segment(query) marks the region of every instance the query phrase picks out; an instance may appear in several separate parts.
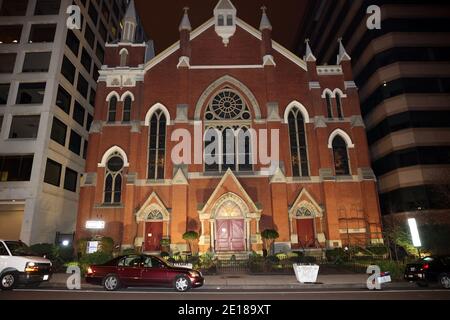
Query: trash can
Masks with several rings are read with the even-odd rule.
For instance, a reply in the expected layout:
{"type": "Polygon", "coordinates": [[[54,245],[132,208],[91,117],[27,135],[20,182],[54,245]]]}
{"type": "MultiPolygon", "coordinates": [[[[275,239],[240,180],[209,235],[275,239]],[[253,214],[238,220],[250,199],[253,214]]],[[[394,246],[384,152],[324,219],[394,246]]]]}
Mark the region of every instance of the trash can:
{"type": "Polygon", "coordinates": [[[294,264],[293,266],[294,270],[297,280],[301,283],[316,283],[317,281],[319,269],[319,265],[310,265],[298,264],[294,264]]]}

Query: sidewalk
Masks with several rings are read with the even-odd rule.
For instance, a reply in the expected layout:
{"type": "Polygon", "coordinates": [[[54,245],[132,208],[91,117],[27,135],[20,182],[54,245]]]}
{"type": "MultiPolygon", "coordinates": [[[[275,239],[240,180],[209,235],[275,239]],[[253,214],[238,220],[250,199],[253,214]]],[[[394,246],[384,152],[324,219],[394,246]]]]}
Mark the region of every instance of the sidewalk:
{"type": "MultiPolygon", "coordinates": [[[[362,274],[353,274],[319,275],[316,284],[302,284],[297,281],[295,275],[255,275],[239,274],[231,275],[223,275],[205,276],[205,285],[201,288],[206,289],[222,290],[239,289],[243,290],[286,289],[366,289],[366,283],[368,275],[362,274]]],[[[54,274],[49,283],[41,285],[43,289],[45,287],[60,288],[65,288],[68,274],[54,274]]],[[[415,285],[407,282],[392,282],[394,283],[383,284],[383,288],[415,288],[415,285]]],[[[85,283],[83,279],[81,285],[83,289],[95,289],[100,287],[85,283]]]]}

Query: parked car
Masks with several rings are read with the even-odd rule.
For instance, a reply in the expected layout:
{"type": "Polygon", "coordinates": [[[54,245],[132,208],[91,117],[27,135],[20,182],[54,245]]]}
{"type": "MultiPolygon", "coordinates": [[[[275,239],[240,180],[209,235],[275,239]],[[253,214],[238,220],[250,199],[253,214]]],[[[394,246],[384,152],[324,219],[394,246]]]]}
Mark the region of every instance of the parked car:
{"type": "Polygon", "coordinates": [[[192,288],[201,287],[204,283],[204,279],[201,273],[196,270],[172,266],[156,256],[144,255],[126,255],[114,259],[101,265],[93,265],[88,267],[85,278],[87,283],[101,285],[108,291],[114,291],[120,288],[142,286],[167,287],[173,287],[176,291],[183,292],[187,291],[192,288]]]}
{"type": "Polygon", "coordinates": [[[443,288],[450,289],[450,256],[430,256],[421,259],[414,263],[407,265],[405,270],[404,279],[411,282],[416,282],[420,286],[426,286],[431,283],[438,282],[443,288]]]}
{"type": "Polygon", "coordinates": [[[27,245],[20,241],[16,241],[0,240],[0,290],[12,290],[19,284],[25,284],[32,287],[38,287],[42,282],[46,282],[50,280],[52,273],[52,264],[50,260],[36,256],[27,245]]]}

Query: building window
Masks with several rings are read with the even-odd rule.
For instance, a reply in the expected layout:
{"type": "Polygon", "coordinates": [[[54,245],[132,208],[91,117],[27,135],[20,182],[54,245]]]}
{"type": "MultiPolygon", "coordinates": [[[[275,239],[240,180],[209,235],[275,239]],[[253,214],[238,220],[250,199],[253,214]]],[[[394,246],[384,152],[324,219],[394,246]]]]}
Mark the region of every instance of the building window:
{"type": "Polygon", "coordinates": [[[295,107],[291,111],[288,119],[290,142],[291,159],[292,169],[292,173],[294,177],[305,177],[309,176],[308,159],[307,147],[306,140],[306,133],[304,119],[302,114],[299,109],[295,107]]]}
{"type": "Polygon", "coordinates": [[[96,95],[96,91],[91,87],[90,91],[89,102],[94,108],[95,106],[95,101],[96,95]]]}
{"type": "Polygon", "coordinates": [[[227,15],[227,26],[233,26],[233,16],[231,15],[227,15]]]}
{"type": "Polygon", "coordinates": [[[67,131],[67,126],[61,121],[55,117],[54,116],[53,121],[51,133],[51,139],[63,146],[65,146],[67,131]]]}
{"type": "Polygon", "coordinates": [[[88,94],[89,86],[88,81],[79,73],[78,77],[77,90],[83,97],[87,99],[88,98],[88,94]]]}
{"type": "Polygon", "coordinates": [[[92,59],[90,55],[86,50],[87,49],[83,48],[81,58],[81,63],[84,67],[89,74],[90,72],[92,63],[92,59]]]}
{"type": "Polygon", "coordinates": [[[132,100],[130,96],[127,96],[124,101],[123,119],[123,122],[130,122],[131,118],[131,117],[132,100]]]}
{"type": "Polygon", "coordinates": [[[47,159],[45,174],[44,178],[44,182],[55,186],[58,187],[60,186],[61,174],[62,168],[61,164],[58,163],[50,159],[47,159]]]}
{"type": "Polygon", "coordinates": [[[8,100],[10,84],[9,83],[7,84],[0,84],[0,105],[6,105],[8,100]]]}
{"type": "Polygon", "coordinates": [[[71,50],[76,57],[78,57],[78,54],[80,45],[80,41],[73,31],[69,29],[67,33],[66,42],[67,47],[71,50]]]}
{"type": "Polygon", "coordinates": [[[88,114],[87,119],[86,126],[86,130],[89,132],[92,125],[93,120],[93,116],[90,114],[88,114]]]}
{"type": "Polygon", "coordinates": [[[88,141],[86,140],[84,141],[83,152],[83,159],[85,159],[86,161],[88,149],[88,141]]]}
{"type": "Polygon", "coordinates": [[[0,10],[0,16],[25,16],[26,14],[28,4],[28,0],[3,0],[1,9],[0,10]]]}
{"type": "Polygon", "coordinates": [[[35,15],[56,15],[59,13],[60,5],[61,1],[59,0],[37,0],[35,9],[34,14],[35,15]]]}
{"type": "Polygon", "coordinates": [[[123,67],[127,66],[128,52],[126,49],[122,49],[120,53],[120,66],[123,67]]]}
{"type": "Polygon", "coordinates": [[[20,155],[18,156],[0,156],[0,182],[19,181],[30,181],[34,155],[20,155]]]}
{"type": "Polygon", "coordinates": [[[65,113],[70,114],[71,100],[71,95],[60,85],[59,84],[56,102],[56,105],[64,111],[65,113]]]}
{"type": "Polygon", "coordinates": [[[26,53],[24,62],[22,72],[48,72],[50,64],[51,56],[51,52],[30,52],[26,53]]]}
{"type": "Polygon", "coordinates": [[[14,71],[15,63],[17,54],[15,53],[0,53],[0,73],[13,73],[14,71]]]}
{"type": "Polygon", "coordinates": [[[124,162],[122,158],[118,154],[114,154],[107,162],[104,194],[104,204],[117,204],[121,203],[122,187],[122,173],[124,166],[124,162]]]}
{"type": "Polygon", "coordinates": [[[108,122],[114,122],[116,121],[117,103],[118,101],[116,97],[114,96],[110,99],[109,103],[108,116],[108,122]]]}
{"type": "Polygon", "coordinates": [[[223,15],[219,15],[218,20],[218,26],[224,26],[224,17],[223,15]]]}
{"type": "Polygon", "coordinates": [[[88,13],[92,20],[94,25],[97,25],[98,15],[98,13],[95,7],[93,2],[91,1],[89,6],[88,13]]]}
{"type": "Polygon", "coordinates": [[[2,25],[4,26],[0,26],[0,44],[15,44],[20,43],[22,30],[22,25],[2,25]]]}
{"type": "Polygon", "coordinates": [[[54,41],[54,38],[56,30],[56,24],[35,24],[31,26],[29,39],[29,43],[41,43],[45,42],[49,43],[54,41]]]}
{"type": "Polygon", "coordinates": [[[223,91],[216,95],[211,103],[208,107],[206,111],[205,118],[207,121],[216,120],[249,120],[251,117],[250,111],[241,98],[233,91],[228,89],[223,91]]]}
{"type": "Polygon", "coordinates": [[[335,171],[336,176],[341,176],[350,175],[350,168],[349,164],[348,149],[345,140],[339,135],[334,138],[332,145],[333,151],[333,155],[335,171]]]}
{"type": "Polygon", "coordinates": [[[46,83],[21,83],[19,86],[16,102],[16,104],[42,104],[43,100],[44,100],[46,83]]]}
{"type": "Polygon", "coordinates": [[[64,189],[69,191],[76,192],[77,188],[78,173],[75,171],[68,168],[66,168],[65,172],[64,185],[64,189]]]}
{"type": "Polygon", "coordinates": [[[332,107],[332,99],[330,94],[328,92],[326,95],[327,112],[327,116],[330,120],[331,119],[333,118],[332,107]]]}
{"type": "Polygon", "coordinates": [[[104,59],[104,50],[100,43],[97,43],[96,54],[100,62],[103,63],[104,59]]]}
{"type": "Polygon", "coordinates": [[[153,180],[164,179],[165,159],[166,130],[167,120],[165,115],[162,110],[157,110],[153,115],[150,122],[150,126],[149,130],[150,134],[149,139],[149,150],[148,173],[148,179],[153,180]]]}
{"type": "Polygon", "coordinates": [[[75,131],[71,130],[71,133],[69,143],[69,150],[78,155],[80,155],[81,149],[81,144],[82,140],[81,136],[77,133],[75,131]]]}
{"type": "Polygon", "coordinates": [[[342,99],[340,94],[338,93],[336,93],[336,104],[337,114],[340,120],[341,118],[341,121],[344,117],[343,118],[342,103],[342,99]]]}
{"type": "Polygon", "coordinates": [[[40,115],[36,116],[14,116],[12,119],[10,134],[9,135],[9,139],[36,139],[38,134],[40,115]]]}
{"type": "Polygon", "coordinates": [[[89,45],[90,45],[91,49],[94,49],[95,39],[95,35],[90,27],[86,24],[85,38],[89,45]]]}
{"type": "Polygon", "coordinates": [[[74,109],[73,114],[73,118],[80,126],[84,127],[85,110],[81,104],[77,101],[75,101],[74,109]]]}
{"type": "Polygon", "coordinates": [[[66,56],[64,56],[61,68],[61,74],[72,84],[74,83],[75,75],[76,70],[75,67],[71,62],[66,56]]]}

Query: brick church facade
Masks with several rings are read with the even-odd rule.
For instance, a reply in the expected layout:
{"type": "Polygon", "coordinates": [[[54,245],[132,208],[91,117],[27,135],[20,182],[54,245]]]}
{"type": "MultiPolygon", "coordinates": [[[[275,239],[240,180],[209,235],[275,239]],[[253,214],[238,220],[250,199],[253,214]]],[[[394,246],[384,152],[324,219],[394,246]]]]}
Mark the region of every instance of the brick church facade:
{"type": "Polygon", "coordinates": [[[309,44],[304,59],[299,58],[272,40],[270,20],[263,9],[259,31],[239,19],[235,8],[229,0],[220,0],[214,11],[214,17],[195,30],[191,30],[187,8],[179,26],[180,41],[146,62],[146,45],[133,42],[136,22],[133,0],[125,18],[122,38],[118,43],[107,44],[105,60],[99,79],[94,120],[90,134],[86,170],[82,180],[77,230],[77,238],[93,235],[91,230],[86,229],[86,221],[105,221],[105,228],[94,233],[111,237],[123,248],[135,247],[145,252],[161,251],[160,239],[169,238],[173,252],[188,249],[183,234],[187,231],[199,232],[199,252],[261,252],[263,248],[261,231],[274,228],[279,234],[276,244],[277,250],[341,247],[350,244],[364,245],[382,243],[380,213],[375,176],[371,169],[364,125],[361,116],[357,89],[353,81],[350,58],[341,44],[336,66],[318,66],[309,44]],[[184,159],[198,159],[181,163],[173,161],[173,155],[180,144],[179,132],[191,134],[190,150],[181,152],[184,159]],[[269,151],[279,149],[279,155],[272,154],[272,164],[262,163],[258,147],[267,143],[269,151]],[[217,163],[206,163],[205,157],[208,152],[221,160],[217,163]],[[225,129],[254,134],[246,135],[227,135],[225,129]],[[233,139],[244,139],[233,149],[226,148],[233,139]],[[220,147],[211,152],[208,145],[216,140],[220,147]],[[203,138],[209,131],[213,138],[205,142],[203,138]],[[237,160],[231,163],[224,158],[237,160]]]}

